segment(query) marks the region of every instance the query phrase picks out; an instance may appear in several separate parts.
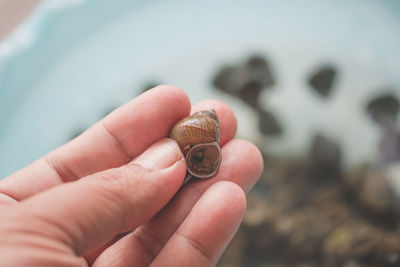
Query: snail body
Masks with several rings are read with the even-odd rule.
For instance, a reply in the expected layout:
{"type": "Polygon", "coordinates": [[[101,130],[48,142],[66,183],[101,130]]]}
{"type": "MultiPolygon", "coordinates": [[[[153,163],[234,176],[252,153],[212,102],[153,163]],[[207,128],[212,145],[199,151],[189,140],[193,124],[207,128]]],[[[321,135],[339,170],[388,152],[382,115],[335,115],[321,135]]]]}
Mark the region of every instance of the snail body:
{"type": "Polygon", "coordinates": [[[185,180],[186,183],[191,177],[202,178],[210,178],[216,174],[220,165],[222,156],[219,142],[220,136],[219,122],[215,111],[213,110],[201,111],[195,113],[190,116],[183,119],[176,124],[171,130],[169,136],[177,142],[186,159],[187,169],[188,174],[185,180]]]}

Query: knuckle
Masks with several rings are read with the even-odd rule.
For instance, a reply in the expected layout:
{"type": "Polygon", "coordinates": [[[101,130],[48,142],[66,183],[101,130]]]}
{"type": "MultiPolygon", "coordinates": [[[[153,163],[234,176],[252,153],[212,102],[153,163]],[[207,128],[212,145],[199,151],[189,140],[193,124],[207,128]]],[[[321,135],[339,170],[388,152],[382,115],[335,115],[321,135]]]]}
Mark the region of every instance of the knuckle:
{"type": "Polygon", "coordinates": [[[214,265],[216,263],[212,253],[210,252],[208,248],[196,240],[178,231],[175,233],[181,238],[200,255],[208,262],[213,264],[214,265]]]}
{"type": "Polygon", "coordinates": [[[100,191],[107,197],[115,199],[129,199],[129,196],[133,196],[132,192],[136,192],[142,188],[150,180],[145,178],[149,175],[149,170],[145,169],[141,166],[132,164],[129,164],[122,167],[113,169],[103,172],[97,177],[101,182],[100,191]]]}
{"type": "Polygon", "coordinates": [[[134,231],[132,234],[143,249],[143,252],[146,253],[151,260],[154,259],[161,250],[165,244],[166,243],[159,239],[154,235],[152,233],[145,229],[145,226],[142,226],[134,231]]]}

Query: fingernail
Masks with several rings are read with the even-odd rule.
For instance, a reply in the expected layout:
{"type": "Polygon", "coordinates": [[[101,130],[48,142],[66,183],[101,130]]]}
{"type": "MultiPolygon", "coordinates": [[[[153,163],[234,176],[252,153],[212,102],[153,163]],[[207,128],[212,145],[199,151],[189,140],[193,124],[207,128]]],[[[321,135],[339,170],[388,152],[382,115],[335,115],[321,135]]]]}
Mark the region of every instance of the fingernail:
{"type": "Polygon", "coordinates": [[[133,160],[131,163],[138,164],[145,168],[156,169],[162,169],[167,168],[171,166],[177,162],[183,159],[183,156],[179,148],[179,147],[175,141],[171,139],[166,138],[159,141],[151,146],[144,152],[133,160]]]}

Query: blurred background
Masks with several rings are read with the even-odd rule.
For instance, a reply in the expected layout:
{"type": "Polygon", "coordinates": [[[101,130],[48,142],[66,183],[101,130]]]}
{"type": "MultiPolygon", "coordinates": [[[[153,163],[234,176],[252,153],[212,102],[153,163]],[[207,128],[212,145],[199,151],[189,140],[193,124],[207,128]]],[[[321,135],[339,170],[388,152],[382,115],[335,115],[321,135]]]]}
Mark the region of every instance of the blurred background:
{"type": "Polygon", "coordinates": [[[42,155],[72,139],[115,108],[150,88],[161,83],[174,84],[184,89],[193,103],[208,98],[217,98],[231,105],[239,121],[238,137],[249,139],[258,145],[264,154],[265,170],[260,181],[248,197],[248,209],[241,228],[217,266],[303,267],[326,266],[400,266],[399,206],[400,202],[400,139],[399,126],[400,68],[400,1],[389,0],[221,1],[150,0],[146,1],[122,0],[0,0],[0,179],[23,167],[42,155]]]}

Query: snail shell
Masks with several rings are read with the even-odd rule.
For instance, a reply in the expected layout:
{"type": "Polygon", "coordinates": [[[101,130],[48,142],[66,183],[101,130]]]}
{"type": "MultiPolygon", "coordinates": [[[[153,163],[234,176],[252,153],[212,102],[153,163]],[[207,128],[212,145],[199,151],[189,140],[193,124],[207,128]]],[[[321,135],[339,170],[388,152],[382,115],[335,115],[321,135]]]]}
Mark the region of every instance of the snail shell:
{"type": "Polygon", "coordinates": [[[176,124],[170,131],[169,137],[175,140],[178,144],[185,156],[189,175],[185,181],[189,179],[193,176],[197,178],[209,178],[215,175],[219,168],[221,161],[221,151],[219,143],[220,135],[219,122],[215,110],[200,111],[195,113],[190,116],[183,119],[176,124]]]}

